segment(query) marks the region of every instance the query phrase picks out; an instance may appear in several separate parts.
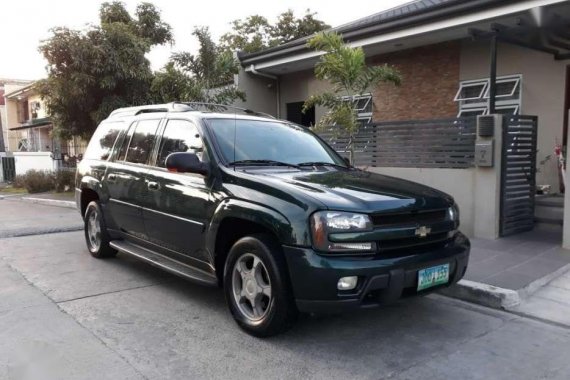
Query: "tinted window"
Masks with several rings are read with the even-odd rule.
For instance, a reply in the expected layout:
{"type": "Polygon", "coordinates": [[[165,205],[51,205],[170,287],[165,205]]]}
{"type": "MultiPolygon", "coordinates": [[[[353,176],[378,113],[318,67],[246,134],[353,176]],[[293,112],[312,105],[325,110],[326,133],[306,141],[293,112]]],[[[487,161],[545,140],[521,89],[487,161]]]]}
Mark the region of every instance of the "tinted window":
{"type": "Polygon", "coordinates": [[[127,150],[126,159],[128,162],[144,164],[147,162],[153,147],[156,131],[160,120],[140,120],[137,124],[130,140],[130,143],[127,150]]]}
{"type": "Polygon", "coordinates": [[[191,152],[196,153],[201,160],[203,160],[204,146],[197,129],[195,125],[188,121],[182,120],[169,120],[164,131],[161,141],[159,153],[157,162],[157,166],[161,167],[165,167],[166,158],[167,158],[169,154],[177,152],[191,152]]]}
{"type": "Polygon", "coordinates": [[[89,143],[86,151],[84,157],[88,159],[93,159],[104,160],[108,159],[116,139],[119,134],[125,127],[124,122],[102,122],[99,126],[92,137],[89,143]]]}
{"type": "Polygon", "coordinates": [[[226,162],[249,160],[270,160],[296,164],[308,162],[325,162],[345,166],[343,160],[329,147],[320,140],[307,129],[293,124],[269,121],[221,119],[210,119],[209,124],[224,158],[226,162]]]}

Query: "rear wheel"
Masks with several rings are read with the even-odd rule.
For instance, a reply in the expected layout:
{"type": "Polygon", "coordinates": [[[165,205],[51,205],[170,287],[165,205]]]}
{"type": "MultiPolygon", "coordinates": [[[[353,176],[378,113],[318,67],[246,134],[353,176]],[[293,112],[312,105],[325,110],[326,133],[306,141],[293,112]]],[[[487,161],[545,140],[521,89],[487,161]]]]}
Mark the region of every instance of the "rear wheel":
{"type": "Polygon", "coordinates": [[[109,246],[110,238],[105,225],[101,207],[97,201],[92,201],[87,206],[84,218],[84,229],[87,246],[89,251],[93,257],[100,258],[112,257],[116,255],[117,251],[109,246]]]}
{"type": "Polygon", "coordinates": [[[298,313],[293,298],[283,255],[279,246],[270,236],[263,234],[257,234],[239,239],[233,246],[229,252],[224,271],[224,288],[227,301],[233,316],[240,327],[250,334],[259,337],[265,337],[278,334],[290,328],[295,321],[298,313]]]}

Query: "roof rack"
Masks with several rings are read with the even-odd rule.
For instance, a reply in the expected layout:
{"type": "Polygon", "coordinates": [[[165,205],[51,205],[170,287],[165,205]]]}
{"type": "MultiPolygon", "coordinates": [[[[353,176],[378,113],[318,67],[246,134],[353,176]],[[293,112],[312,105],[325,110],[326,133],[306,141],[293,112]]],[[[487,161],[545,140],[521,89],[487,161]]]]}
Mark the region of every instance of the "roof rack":
{"type": "Polygon", "coordinates": [[[192,107],[196,110],[193,106],[197,106],[205,108],[209,111],[214,112],[218,112],[232,110],[237,110],[249,115],[262,116],[274,119],[276,118],[273,115],[245,108],[229,105],[219,104],[215,103],[199,102],[173,102],[173,104],[181,104],[186,105],[192,107]]]}
{"type": "Polygon", "coordinates": [[[276,119],[275,117],[269,114],[255,111],[248,109],[229,105],[201,102],[186,102],[174,101],[174,102],[163,104],[138,106],[122,108],[115,110],[108,116],[111,118],[130,117],[146,113],[167,112],[177,112],[200,111],[202,110],[199,108],[205,109],[210,112],[225,112],[229,110],[236,110],[249,115],[260,116],[276,119]]]}

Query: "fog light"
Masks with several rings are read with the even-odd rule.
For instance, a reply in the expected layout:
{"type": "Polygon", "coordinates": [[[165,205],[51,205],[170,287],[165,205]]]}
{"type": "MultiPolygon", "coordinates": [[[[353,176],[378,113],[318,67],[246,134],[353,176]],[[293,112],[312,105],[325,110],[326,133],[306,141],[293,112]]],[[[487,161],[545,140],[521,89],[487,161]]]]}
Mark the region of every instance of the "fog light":
{"type": "Polygon", "coordinates": [[[347,276],[349,277],[344,277],[340,278],[337,284],[338,291],[339,290],[351,290],[355,288],[357,284],[358,280],[358,276],[347,276]]]}

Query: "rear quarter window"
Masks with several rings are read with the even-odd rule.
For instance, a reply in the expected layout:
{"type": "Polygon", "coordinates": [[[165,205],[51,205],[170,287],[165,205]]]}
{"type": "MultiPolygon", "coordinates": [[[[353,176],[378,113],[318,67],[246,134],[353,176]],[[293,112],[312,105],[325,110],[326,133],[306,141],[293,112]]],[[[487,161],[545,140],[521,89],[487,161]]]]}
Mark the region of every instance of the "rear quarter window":
{"type": "Polygon", "coordinates": [[[99,125],[92,137],[85,153],[84,158],[88,159],[103,160],[107,160],[110,156],[114,144],[118,136],[126,127],[124,122],[120,121],[114,122],[104,122],[99,125]]]}

